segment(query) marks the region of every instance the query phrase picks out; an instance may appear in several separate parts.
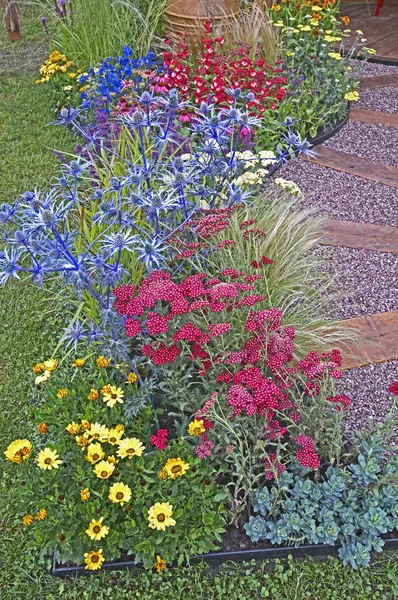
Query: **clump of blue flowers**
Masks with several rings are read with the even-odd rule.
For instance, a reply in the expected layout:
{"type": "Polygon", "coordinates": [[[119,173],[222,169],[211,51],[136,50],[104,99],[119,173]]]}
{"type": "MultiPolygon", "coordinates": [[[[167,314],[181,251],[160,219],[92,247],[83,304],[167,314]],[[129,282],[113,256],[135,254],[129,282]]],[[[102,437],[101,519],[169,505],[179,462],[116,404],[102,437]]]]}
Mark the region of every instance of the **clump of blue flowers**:
{"type": "Polygon", "coordinates": [[[149,51],[146,56],[139,57],[135,57],[132,48],[126,45],[123,49],[122,54],[116,58],[112,57],[107,57],[96,67],[91,67],[88,72],[80,75],[79,82],[82,86],[81,98],[83,108],[95,108],[100,104],[104,109],[108,109],[113,103],[119,99],[124,89],[129,89],[141,94],[147,86],[150,79],[149,75],[152,77],[162,68],[157,64],[155,52],[149,51]]]}
{"type": "Polygon", "coordinates": [[[268,540],[273,544],[339,544],[339,555],[345,565],[349,564],[354,568],[368,565],[371,551],[381,552],[385,541],[381,536],[398,528],[398,460],[396,456],[386,463],[383,453],[382,439],[378,434],[374,434],[362,441],[356,462],[343,469],[329,467],[321,481],[316,482],[294,471],[285,471],[279,478],[279,485],[271,488],[265,487],[256,494],[253,509],[257,516],[251,516],[244,529],[253,542],[268,540]]]}
{"type": "MultiPolygon", "coordinates": [[[[127,132],[129,152],[123,154],[101,137],[98,130],[84,125],[84,109],[62,109],[57,123],[72,127],[83,140],[82,156],[62,166],[62,175],[49,191],[28,191],[14,202],[0,206],[0,285],[12,278],[28,275],[41,286],[46,278],[59,274],[84,301],[88,293],[98,306],[97,328],[93,331],[75,324],[68,335],[74,344],[80,341],[97,341],[101,336],[102,328],[108,332],[112,329],[112,339],[120,339],[112,322],[112,287],[159,268],[172,268],[173,252],[168,242],[180,229],[188,225],[195,213],[203,208],[222,208],[249,201],[260,185],[242,188],[235,182],[247,166],[238,151],[243,131],[257,127],[260,120],[248,114],[244,107],[250,98],[244,97],[239,90],[232,90],[232,106],[221,111],[212,104],[202,103],[190,125],[186,139],[190,151],[186,154],[186,144],[182,146],[177,135],[179,126],[178,115],[186,106],[179,99],[177,91],[171,90],[167,95],[157,96],[146,90],[137,99],[135,111],[117,116],[119,127],[127,132]]],[[[288,154],[302,148],[308,152],[307,143],[291,133],[288,123],[289,138],[288,147],[280,152],[274,163],[282,162],[288,154]]]]}

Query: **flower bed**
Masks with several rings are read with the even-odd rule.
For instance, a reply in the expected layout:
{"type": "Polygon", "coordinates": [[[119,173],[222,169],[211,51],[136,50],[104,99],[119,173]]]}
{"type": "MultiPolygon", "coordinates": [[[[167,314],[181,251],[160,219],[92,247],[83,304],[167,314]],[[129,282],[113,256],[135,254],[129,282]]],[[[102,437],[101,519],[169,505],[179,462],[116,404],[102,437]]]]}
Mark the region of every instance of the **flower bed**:
{"type": "MultiPolygon", "coordinates": [[[[67,93],[79,89],[84,105],[63,107],[56,123],[72,128],[80,139],[76,159],[63,161],[61,175],[48,191],[31,190],[0,208],[1,237],[0,282],[28,276],[41,286],[56,285],[72,318],[52,357],[34,365],[33,427],[27,427],[26,437],[11,442],[4,455],[19,468],[13,502],[24,527],[33,533],[26,544],[47,556],[55,549],[54,563],[81,563],[88,572],[121,560],[158,570],[203,556],[217,560],[286,551],[283,546],[312,546],[315,553],[335,544],[342,560],[355,568],[369,563],[370,553],[395,544],[397,524],[397,460],[384,454],[391,425],[371,428],[347,447],[342,422],[351,399],[335,392],[333,381],[342,377],[342,356],[332,346],[342,333],[325,318],[327,280],[313,251],[318,239],[320,222],[295,207],[300,191],[294,183],[273,176],[279,165],[299,153],[311,156],[311,145],[304,136],[315,124],[282,112],[296,105],[284,63],[268,65],[258,44],[250,48],[213,33],[207,22],[208,37],[203,40],[204,54],[195,66],[187,44],[171,45],[159,66],[153,53],[136,61],[128,47],[116,61],[108,59],[87,74],[68,71],[74,64],[56,53],[42,71],[44,80],[68,77],[67,93]],[[248,553],[224,547],[232,542],[249,547],[248,553]]],[[[325,52],[314,32],[323,28],[307,4],[294,30],[281,22],[290,49],[297,45],[296,33],[307,36],[305,50],[338,66],[333,73],[339,79],[338,96],[318,102],[334,116],[322,124],[335,123],[351,85],[336,52],[325,52]]],[[[308,63],[301,95],[314,74],[308,63]]],[[[334,27],[333,14],[327,11],[324,27],[334,27]]]]}

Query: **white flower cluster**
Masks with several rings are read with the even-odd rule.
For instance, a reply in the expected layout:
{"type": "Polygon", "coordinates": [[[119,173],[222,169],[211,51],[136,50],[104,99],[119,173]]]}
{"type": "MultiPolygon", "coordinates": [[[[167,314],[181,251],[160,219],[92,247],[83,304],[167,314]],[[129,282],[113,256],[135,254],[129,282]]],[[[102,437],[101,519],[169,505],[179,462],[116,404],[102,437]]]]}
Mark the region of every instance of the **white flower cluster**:
{"type": "Polygon", "coordinates": [[[265,167],[276,162],[276,155],[271,151],[261,151],[257,154],[256,154],[248,150],[247,151],[235,153],[236,158],[242,162],[245,172],[234,181],[237,186],[241,187],[263,184],[263,179],[268,175],[268,171],[265,167]],[[248,171],[254,167],[256,171],[248,171]]]}
{"type": "Polygon", "coordinates": [[[276,178],[274,181],[275,184],[287,190],[288,192],[297,197],[301,195],[301,191],[299,187],[292,181],[281,178],[276,178]]]}

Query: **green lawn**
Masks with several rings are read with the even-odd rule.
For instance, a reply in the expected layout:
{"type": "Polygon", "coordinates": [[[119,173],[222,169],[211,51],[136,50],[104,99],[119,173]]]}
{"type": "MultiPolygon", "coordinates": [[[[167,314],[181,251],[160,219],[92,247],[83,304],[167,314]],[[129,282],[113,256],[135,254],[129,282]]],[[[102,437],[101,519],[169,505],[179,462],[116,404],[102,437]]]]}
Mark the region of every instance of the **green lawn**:
{"type": "MultiPolygon", "coordinates": [[[[31,364],[48,356],[55,345],[63,318],[51,303],[44,304],[45,294],[27,283],[15,283],[0,291],[0,469],[2,474],[0,488],[0,600],[88,600],[123,599],[162,600],[258,600],[268,598],[272,600],[391,600],[398,597],[398,557],[380,557],[370,568],[356,572],[334,559],[324,563],[308,560],[240,567],[231,563],[215,573],[196,567],[166,571],[161,574],[137,572],[103,573],[76,580],[61,581],[49,575],[49,559],[40,559],[27,547],[19,516],[13,513],[12,488],[21,483],[15,477],[16,470],[1,459],[4,446],[16,437],[21,437],[29,431],[31,388],[31,364]]],[[[54,117],[51,91],[34,83],[36,73],[28,69],[0,76],[0,144],[2,149],[0,187],[0,202],[10,201],[25,190],[45,185],[56,176],[58,161],[51,148],[69,151],[73,148],[73,137],[65,130],[47,125],[54,117]]],[[[23,41],[14,47],[5,41],[4,32],[0,36],[0,51],[10,54],[29,49],[29,43],[39,39],[42,33],[35,20],[27,18],[23,41]]]]}

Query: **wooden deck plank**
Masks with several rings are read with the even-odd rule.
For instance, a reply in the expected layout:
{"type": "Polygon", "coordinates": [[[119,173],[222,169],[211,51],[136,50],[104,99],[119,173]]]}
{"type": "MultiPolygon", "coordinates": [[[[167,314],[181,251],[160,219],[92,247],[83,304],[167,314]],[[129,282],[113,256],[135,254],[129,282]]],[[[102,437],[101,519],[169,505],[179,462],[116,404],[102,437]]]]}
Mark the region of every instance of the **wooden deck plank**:
{"type": "Polygon", "coordinates": [[[393,127],[398,128],[398,114],[390,113],[385,113],[377,111],[367,110],[354,108],[350,108],[350,119],[354,121],[370,124],[380,125],[388,127],[393,127]]]}
{"type": "Polygon", "coordinates": [[[320,243],[325,245],[361,249],[382,252],[389,252],[394,254],[398,254],[398,227],[375,225],[356,222],[327,219],[324,223],[322,230],[322,237],[320,243]]]}
{"type": "Polygon", "coordinates": [[[398,0],[384,0],[382,7],[378,16],[374,16],[377,3],[372,2],[369,7],[370,9],[370,14],[368,13],[366,3],[349,0],[347,5],[341,4],[340,9],[340,14],[348,16],[351,20],[348,26],[352,31],[351,37],[347,38],[345,44],[346,50],[350,48],[354,42],[356,30],[361,30],[367,40],[366,46],[374,48],[376,52],[374,59],[379,60],[383,60],[392,64],[398,64],[398,0]]]}
{"type": "Polygon", "coordinates": [[[392,74],[388,75],[384,75],[373,77],[360,78],[360,89],[365,90],[380,88],[389,87],[394,87],[398,86],[398,74],[392,74]]]}
{"type": "Polygon", "coordinates": [[[351,330],[355,330],[359,336],[359,341],[342,345],[340,349],[343,357],[343,369],[350,369],[372,364],[384,362],[398,358],[398,311],[389,311],[391,312],[380,313],[372,315],[367,315],[341,321],[340,324],[351,330]]]}
{"type": "Polygon", "coordinates": [[[312,158],[299,157],[314,163],[368,179],[398,189],[398,167],[389,166],[343,152],[321,145],[315,149],[316,155],[312,158]]]}

